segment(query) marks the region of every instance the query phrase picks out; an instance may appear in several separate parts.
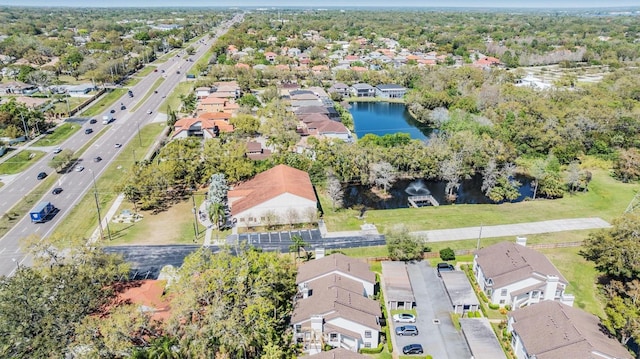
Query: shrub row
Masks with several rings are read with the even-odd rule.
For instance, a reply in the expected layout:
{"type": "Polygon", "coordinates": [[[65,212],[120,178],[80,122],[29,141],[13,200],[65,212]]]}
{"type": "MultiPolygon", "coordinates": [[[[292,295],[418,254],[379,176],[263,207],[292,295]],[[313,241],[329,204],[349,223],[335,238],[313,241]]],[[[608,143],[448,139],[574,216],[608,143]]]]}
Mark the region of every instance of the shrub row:
{"type": "Polygon", "coordinates": [[[358,351],[362,354],[378,354],[382,352],[384,345],[385,344],[381,342],[376,348],[363,348],[358,351]]]}

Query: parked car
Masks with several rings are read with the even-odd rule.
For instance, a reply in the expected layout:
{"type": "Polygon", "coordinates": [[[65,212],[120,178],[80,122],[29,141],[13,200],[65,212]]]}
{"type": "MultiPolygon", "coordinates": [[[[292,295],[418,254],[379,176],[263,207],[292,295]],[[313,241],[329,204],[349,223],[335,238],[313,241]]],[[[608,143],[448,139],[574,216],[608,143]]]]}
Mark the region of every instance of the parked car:
{"type": "Polygon", "coordinates": [[[95,157],[94,160],[93,158],[94,162],[99,162],[103,159],[99,156],[95,157]]]}
{"type": "Polygon", "coordinates": [[[445,262],[442,262],[437,264],[437,273],[439,277],[441,276],[440,272],[448,272],[453,271],[455,270],[454,266],[450,264],[445,262]]]}
{"type": "Polygon", "coordinates": [[[398,335],[403,336],[405,335],[416,336],[419,334],[417,327],[413,325],[408,325],[404,326],[396,327],[395,331],[397,336],[398,335]]]}
{"type": "Polygon", "coordinates": [[[98,123],[96,122],[98,121],[94,118],[90,119],[89,123],[92,124],[98,123]]]}
{"type": "Polygon", "coordinates": [[[61,193],[64,190],[61,187],[57,187],[53,189],[52,192],[53,195],[57,195],[61,193]]]}
{"type": "Polygon", "coordinates": [[[85,134],[90,134],[94,131],[90,128],[86,128],[88,129],[85,129],[85,134]]]}
{"type": "Polygon", "coordinates": [[[423,354],[423,348],[421,344],[411,344],[404,346],[402,349],[403,354],[423,354]]]}
{"type": "Polygon", "coordinates": [[[414,315],[409,313],[401,313],[393,315],[393,319],[395,322],[408,323],[415,323],[416,319],[414,315]]]}
{"type": "Polygon", "coordinates": [[[57,154],[61,152],[63,150],[59,147],[55,148],[52,152],[55,154],[57,154]]]}
{"type": "Polygon", "coordinates": [[[41,180],[47,177],[47,173],[45,172],[41,172],[37,175],[37,179],[40,180],[41,180]]]}
{"type": "Polygon", "coordinates": [[[80,172],[84,170],[84,166],[80,165],[79,165],[75,167],[75,171],[78,172],[80,172]]]}

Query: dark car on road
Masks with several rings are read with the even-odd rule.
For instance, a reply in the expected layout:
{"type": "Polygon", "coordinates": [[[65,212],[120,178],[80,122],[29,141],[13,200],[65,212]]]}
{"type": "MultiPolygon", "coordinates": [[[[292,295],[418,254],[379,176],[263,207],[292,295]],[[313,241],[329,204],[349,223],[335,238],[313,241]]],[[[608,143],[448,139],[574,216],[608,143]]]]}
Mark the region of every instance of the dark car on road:
{"type": "Polygon", "coordinates": [[[408,354],[423,354],[423,348],[421,344],[411,344],[404,346],[402,349],[403,354],[407,355],[408,354]]]}
{"type": "Polygon", "coordinates": [[[395,331],[397,336],[398,335],[402,336],[406,335],[415,336],[419,334],[417,327],[413,325],[407,325],[405,326],[396,327],[395,331]]]}
{"type": "Polygon", "coordinates": [[[123,105],[122,104],[120,109],[122,110],[126,110],[126,106],[123,105]]]}
{"type": "Polygon", "coordinates": [[[102,161],[102,158],[99,156],[95,157],[93,160],[95,161],[93,162],[98,162],[102,161]]]}
{"type": "Polygon", "coordinates": [[[45,172],[41,172],[37,175],[37,179],[40,180],[41,180],[47,177],[47,173],[45,172]]]}
{"type": "Polygon", "coordinates": [[[439,274],[442,272],[448,272],[453,271],[455,270],[454,266],[450,264],[445,262],[442,262],[437,264],[437,270],[438,276],[442,276],[439,274]]]}
{"type": "Polygon", "coordinates": [[[63,190],[62,188],[58,187],[57,187],[52,190],[52,194],[56,195],[61,193],[63,190]]]}
{"type": "Polygon", "coordinates": [[[88,129],[85,129],[85,134],[90,134],[94,131],[90,128],[86,128],[88,129]]]}
{"type": "Polygon", "coordinates": [[[89,123],[92,124],[98,123],[96,122],[98,121],[94,118],[90,119],[89,123]]]}

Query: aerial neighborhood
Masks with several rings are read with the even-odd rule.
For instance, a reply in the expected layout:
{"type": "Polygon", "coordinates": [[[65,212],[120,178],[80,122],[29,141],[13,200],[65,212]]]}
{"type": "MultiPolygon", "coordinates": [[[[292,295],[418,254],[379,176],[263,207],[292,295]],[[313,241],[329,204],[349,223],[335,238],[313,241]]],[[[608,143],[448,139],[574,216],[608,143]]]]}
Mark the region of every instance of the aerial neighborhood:
{"type": "Polygon", "coordinates": [[[369,358],[480,359],[638,358],[640,338],[640,265],[636,257],[640,249],[640,46],[639,7],[608,4],[595,8],[414,8],[285,6],[263,7],[142,7],[51,7],[0,5],[0,259],[0,358],[160,358],[365,359],[369,358]]]}

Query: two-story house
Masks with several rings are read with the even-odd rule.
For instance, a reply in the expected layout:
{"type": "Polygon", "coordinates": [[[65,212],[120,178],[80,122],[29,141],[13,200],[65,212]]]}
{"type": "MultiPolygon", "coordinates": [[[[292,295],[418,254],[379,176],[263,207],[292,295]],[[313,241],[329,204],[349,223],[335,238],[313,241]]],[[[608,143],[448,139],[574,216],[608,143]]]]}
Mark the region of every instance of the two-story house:
{"type": "Polygon", "coordinates": [[[631,359],[632,355],[615,339],[602,332],[600,320],[596,316],[575,308],[553,301],[547,301],[515,311],[509,313],[507,330],[511,333],[511,344],[516,359],[529,359],[533,358],[542,359],[591,358],[612,359],[631,359]]]}
{"type": "Polygon", "coordinates": [[[376,92],[374,87],[368,84],[364,83],[356,83],[358,84],[353,84],[351,87],[351,93],[353,97],[375,97],[376,92]]]}
{"type": "Polygon", "coordinates": [[[529,305],[548,300],[558,301],[568,305],[573,305],[574,296],[564,293],[568,282],[551,262],[542,254],[526,246],[526,238],[519,238],[517,243],[509,242],[502,242],[476,251],[473,264],[473,269],[477,281],[481,289],[487,296],[491,303],[498,304],[502,306],[510,305],[514,310],[529,305]]]}
{"type": "Polygon", "coordinates": [[[304,345],[305,353],[316,354],[322,350],[323,344],[327,344],[335,348],[341,348],[356,352],[362,348],[373,348],[378,346],[381,331],[380,322],[382,315],[379,303],[367,296],[374,294],[375,276],[364,262],[339,254],[334,254],[307,262],[300,266],[297,279],[299,291],[295,301],[291,322],[295,340],[304,345]]]}

